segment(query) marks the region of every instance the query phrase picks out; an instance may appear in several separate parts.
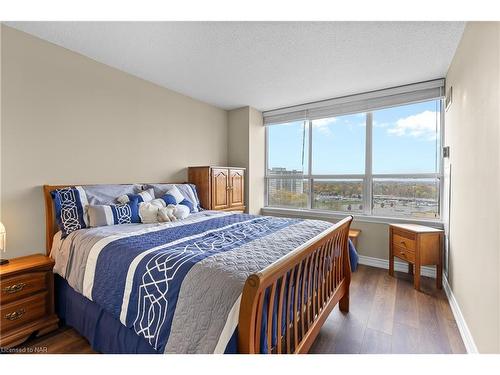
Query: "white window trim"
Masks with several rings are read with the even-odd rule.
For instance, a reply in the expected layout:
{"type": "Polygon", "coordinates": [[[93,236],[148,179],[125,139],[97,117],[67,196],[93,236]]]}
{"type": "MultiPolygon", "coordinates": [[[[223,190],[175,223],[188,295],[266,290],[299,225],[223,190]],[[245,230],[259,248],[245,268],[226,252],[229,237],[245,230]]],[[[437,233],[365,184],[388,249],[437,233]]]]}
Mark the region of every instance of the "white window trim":
{"type": "MultiPolygon", "coordinates": [[[[334,219],[343,217],[347,214],[354,216],[358,221],[375,222],[400,222],[405,223],[442,224],[443,210],[443,167],[444,163],[441,150],[444,143],[444,121],[443,100],[440,99],[440,120],[439,138],[440,142],[438,151],[439,155],[438,165],[439,171],[435,173],[377,174],[372,174],[373,115],[371,111],[366,113],[365,174],[338,174],[316,175],[311,174],[312,168],[312,120],[306,120],[308,127],[308,161],[307,172],[300,176],[289,176],[269,175],[268,161],[269,141],[269,127],[266,125],[265,136],[265,181],[264,198],[265,206],[262,210],[264,214],[269,213],[285,213],[293,216],[298,213],[302,216],[307,216],[307,213],[312,213],[311,217],[321,217],[334,219]],[[385,217],[374,215],[372,207],[373,197],[373,180],[380,178],[434,178],[439,179],[439,193],[438,200],[439,218],[433,219],[420,219],[411,217],[407,218],[396,216],[385,217]],[[313,180],[326,179],[363,180],[363,212],[339,211],[326,211],[312,208],[313,186],[313,180]],[[269,206],[268,193],[268,183],[269,179],[285,179],[308,180],[308,200],[306,209],[274,206],[269,206]]],[[[435,100],[439,99],[430,99],[425,101],[435,100]]]]}

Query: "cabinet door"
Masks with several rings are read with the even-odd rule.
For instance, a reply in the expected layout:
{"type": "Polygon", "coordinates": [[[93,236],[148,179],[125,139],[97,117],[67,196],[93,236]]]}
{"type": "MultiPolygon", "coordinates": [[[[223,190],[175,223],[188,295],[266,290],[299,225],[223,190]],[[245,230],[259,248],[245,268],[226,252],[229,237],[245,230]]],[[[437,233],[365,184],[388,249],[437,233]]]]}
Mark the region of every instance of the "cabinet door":
{"type": "Polygon", "coordinates": [[[212,209],[217,210],[224,209],[229,207],[229,173],[227,169],[212,169],[212,209]]]}
{"type": "Polygon", "coordinates": [[[243,206],[244,204],[244,170],[236,169],[230,169],[230,207],[243,206]]]}

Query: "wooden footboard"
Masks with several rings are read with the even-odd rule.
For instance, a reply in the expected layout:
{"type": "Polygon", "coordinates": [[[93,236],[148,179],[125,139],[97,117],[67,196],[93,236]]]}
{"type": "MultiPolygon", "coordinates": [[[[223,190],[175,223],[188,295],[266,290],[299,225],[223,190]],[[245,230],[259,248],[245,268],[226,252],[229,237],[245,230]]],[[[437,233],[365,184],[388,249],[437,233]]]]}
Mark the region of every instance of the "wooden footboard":
{"type": "Polygon", "coordinates": [[[349,216],[336,224],[325,236],[295,250],[258,273],[250,275],[245,283],[241,300],[238,331],[238,348],[240,353],[267,353],[271,354],[290,353],[307,353],[321,327],[336,304],[340,302],[340,310],[347,312],[349,308],[349,289],[351,274],[348,245],[348,235],[352,217],[349,216]]]}

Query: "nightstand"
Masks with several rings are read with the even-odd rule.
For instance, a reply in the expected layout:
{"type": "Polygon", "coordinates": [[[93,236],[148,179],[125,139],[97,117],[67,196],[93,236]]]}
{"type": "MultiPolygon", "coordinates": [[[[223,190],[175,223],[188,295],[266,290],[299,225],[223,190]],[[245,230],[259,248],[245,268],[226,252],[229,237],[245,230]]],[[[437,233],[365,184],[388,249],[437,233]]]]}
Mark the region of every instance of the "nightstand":
{"type": "Polygon", "coordinates": [[[6,348],[18,345],[24,341],[31,335],[36,332],[38,336],[49,332],[58,328],[58,318],[54,310],[54,282],[52,269],[54,265],[54,261],[45,255],[38,254],[11,259],[9,263],[0,266],[0,347],[6,348]]]}
{"type": "Polygon", "coordinates": [[[357,240],[361,232],[361,230],[354,229],[350,229],[349,232],[349,238],[353,244],[354,247],[357,248],[357,240]]]}
{"type": "Polygon", "coordinates": [[[420,290],[420,270],[422,265],[436,265],[436,285],[438,289],[442,288],[443,241],[443,231],[435,228],[420,225],[408,224],[391,224],[389,228],[390,237],[389,274],[394,276],[394,256],[402,259],[409,263],[409,274],[413,273],[413,264],[415,268],[414,277],[414,288],[420,290]]]}

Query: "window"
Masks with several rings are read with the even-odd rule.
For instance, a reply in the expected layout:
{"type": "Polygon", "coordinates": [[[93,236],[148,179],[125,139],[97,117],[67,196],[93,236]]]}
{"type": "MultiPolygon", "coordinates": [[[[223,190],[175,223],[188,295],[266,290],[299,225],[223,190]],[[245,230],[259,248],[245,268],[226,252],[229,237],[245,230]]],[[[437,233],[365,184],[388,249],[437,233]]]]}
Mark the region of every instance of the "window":
{"type": "Polygon", "coordinates": [[[360,174],[364,174],[365,168],[365,149],[366,117],[365,113],[364,114],[351,115],[319,119],[311,121],[312,131],[312,174],[319,175],[360,174]],[[345,158],[347,154],[350,158],[345,158]]]}
{"type": "Polygon", "coordinates": [[[344,211],[363,212],[363,180],[331,180],[313,179],[313,197],[312,208],[317,209],[339,211],[344,211]]]}
{"type": "Polygon", "coordinates": [[[336,116],[311,116],[311,112],[304,112],[303,120],[267,126],[266,206],[339,212],[386,217],[400,217],[435,220],[440,218],[441,174],[441,136],[442,98],[432,100],[416,101],[410,104],[401,103],[380,109],[336,116]]]}
{"type": "Polygon", "coordinates": [[[439,154],[440,100],[426,102],[373,111],[373,174],[416,173],[437,173],[439,169],[439,154]]]}

